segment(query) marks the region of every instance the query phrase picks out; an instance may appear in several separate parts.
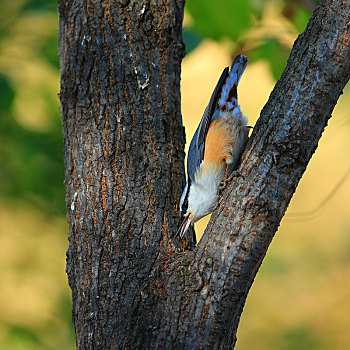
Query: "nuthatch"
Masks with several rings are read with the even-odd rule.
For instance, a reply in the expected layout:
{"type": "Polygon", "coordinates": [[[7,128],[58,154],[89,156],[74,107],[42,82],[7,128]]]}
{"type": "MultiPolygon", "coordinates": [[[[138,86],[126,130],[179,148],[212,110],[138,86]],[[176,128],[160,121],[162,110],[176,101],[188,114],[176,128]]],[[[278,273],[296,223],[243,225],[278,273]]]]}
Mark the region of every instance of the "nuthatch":
{"type": "Polygon", "coordinates": [[[242,113],[237,98],[237,86],[248,62],[247,56],[239,55],[234,58],[230,72],[227,66],[222,73],[199,125],[192,139],[189,149],[187,163],[188,179],[180,200],[180,206],[181,214],[184,218],[177,234],[182,239],[191,224],[212,212],[219,198],[218,191],[220,183],[229,177],[237,167],[248,138],[247,118],[242,113]]]}

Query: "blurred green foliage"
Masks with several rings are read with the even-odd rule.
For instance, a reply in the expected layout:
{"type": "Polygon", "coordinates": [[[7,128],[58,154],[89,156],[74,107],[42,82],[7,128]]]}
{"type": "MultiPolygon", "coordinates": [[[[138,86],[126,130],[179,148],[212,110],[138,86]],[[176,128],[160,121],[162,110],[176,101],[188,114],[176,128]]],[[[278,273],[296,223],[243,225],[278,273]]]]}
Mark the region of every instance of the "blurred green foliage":
{"type": "Polygon", "coordinates": [[[5,0],[0,3],[0,136],[1,140],[0,161],[2,165],[0,169],[0,195],[9,200],[24,200],[44,210],[47,214],[64,215],[65,211],[63,182],[64,176],[62,148],[62,137],[57,94],[59,92],[42,83],[34,73],[25,77],[26,72],[31,69],[36,69],[40,72],[41,66],[52,73],[52,78],[59,80],[59,66],[57,54],[57,29],[56,0],[5,0]],[[48,120],[48,127],[42,128],[28,128],[25,122],[18,118],[16,107],[22,104],[21,109],[27,109],[18,91],[28,91],[44,103],[39,118],[48,120]],[[29,26],[28,31],[24,31],[25,26],[29,26]],[[45,30],[40,27],[41,23],[45,30]],[[44,26],[48,22],[52,23],[44,26]]]}
{"type": "MultiPolygon", "coordinates": [[[[236,41],[243,32],[250,28],[254,17],[261,14],[262,5],[260,8],[253,7],[255,1],[227,0],[218,0],[214,1],[210,0],[191,0],[186,2],[186,8],[193,18],[193,27],[201,36],[211,38],[215,40],[226,38],[236,41]]],[[[263,4],[264,0],[259,3],[263,4]]]]}
{"type": "Polygon", "coordinates": [[[35,324],[31,326],[16,324],[1,324],[2,331],[7,332],[0,344],[4,345],[3,349],[10,350],[16,350],[20,349],[29,350],[50,350],[73,349],[75,342],[71,318],[71,299],[67,297],[61,304],[57,304],[57,307],[60,308],[59,312],[55,315],[56,319],[39,326],[35,324]]]}
{"type": "Polygon", "coordinates": [[[277,79],[280,77],[286,65],[287,59],[288,59],[290,50],[286,47],[280,44],[276,38],[271,37],[267,37],[265,40],[250,53],[250,62],[254,62],[259,60],[268,58],[270,66],[273,76],[277,79]]]}
{"type": "Polygon", "coordinates": [[[293,328],[288,329],[283,332],[281,332],[280,343],[278,346],[280,349],[291,350],[296,350],[294,349],[303,350],[312,350],[319,349],[320,345],[320,342],[308,326],[299,325],[293,328]]]}
{"type": "MultiPolygon", "coordinates": [[[[191,16],[192,22],[189,26],[185,28],[183,39],[187,48],[186,52],[189,53],[198,45],[201,39],[209,38],[217,41],[228,40],[233,44],[233,55],[237,52],[242,52],[250,58],[250,62],[264,59],[269,62],[274,77],[277,81],[285,68],[290,49],[279,37],[279,33],[276,31],[262,37],[250,39],[248,34],[250,31],[260,29],[266,4],[272,2],[267,0],[260,1],[254,0],[219,0],[215,1],[207,0],[191,0],[186,2],[186,9],[191,16]]],[[[318,1],[303,1],[283,0],[285,1],[274,1],[280,4],[281,14],[295,29],[299,33],[304,30],[309,19],[313,8],[318,1]]]]}
{"type": "Polygon", "coordinates": [[[7,290],[16,291],[6,303],[14,305],[7,310],[2,310],[0,321],[0,348],[8,350],[50,350],[73,349],[75,342],[71,316],[71,299],[64,275],[64,252],[66,248],[66,225],[62,224],[65,213],[64,188],[63,184],[64,174],[62,148],[61,120],[58,107],[59,67],[57,52],[57,0],[0,0],[0,155],[0,192],[2,208],[19,208],[25,206],[30,206],[42,212],[44,216],[36,215],[33,224],[34,228],[31,232],[25,224],[13,232],[14,220],[23,221],[23,212],[19,212],[20,216],[3,214],[1,221],[1,243],[4,247],[1,262],[1,273],[3,285],[1,293],[1,299],[8,297],[7,290]],[[23,307],[23,316],[18,319],[17,306],[22,292],[27,301],[29,310],[36,290],[40,290],[47,294],[44,305],[51,305],[46,311],[50,315],[45,317],[45,311],[37,310],[35,317],[23,307]],[[38,239],[38,232],[62,243],[54,247],[60,247],[60,254],[53,253],[52,245],[42,246],[38,239]],[[46,259],[39,259],[41,249],[45,249],[57,266],[44,273],[41,265],[51,265],[46,259]],[[57,228],[41,227],[42,222],[53,216],[61,217],[59,228],[52,222],[57,228]],[[37,251],[23,248],[36,241],[37,251]],[[23,252],[29,255],[14,255],[11,249],[12,244],[16,247],[16,252],[23,252]],[[11,226],[6,224],[4,218],[10,218],[11,226]],[[55,293],[50,294],[50,288],[55,288],[55,293]],[[7,252],[12,252],[9,257],[3,256],[7,252]],[[53,287],[55,279],[58,285],[53,287]]]}

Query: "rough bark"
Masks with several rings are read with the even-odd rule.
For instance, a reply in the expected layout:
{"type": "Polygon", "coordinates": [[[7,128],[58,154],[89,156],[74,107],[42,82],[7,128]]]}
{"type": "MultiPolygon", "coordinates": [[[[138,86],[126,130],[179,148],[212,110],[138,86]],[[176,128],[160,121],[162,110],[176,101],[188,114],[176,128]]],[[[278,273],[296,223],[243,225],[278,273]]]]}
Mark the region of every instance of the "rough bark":
{"type": "Polygon", "coordinates": [[[295,43],[286,69],[271,95],[252,134],[239,170],[245,178],[236,178],[226,189],[219,207],[214,213],[203,237],[194,251],[179,252],[171,237],[178,225],[177,205],[184,182],[184,145],[185,139],[180,110],[180,65],[184,52],[181,37],[181,29],[184,3],[180,0],[116,1],[59,1],[59,52],[61,68],[61,110],[63,122],[67,216],[69,227],[69,248],[67,254],[67,271],[73,299],[73,318],[78,349],[230,349],[234,347],[237,327],[246,297],[258,269],[298,183],[313,153],[350,73],[349,31],[350,25],[350,2],[324,0],[315,11],[305,31],[295,43]]]}

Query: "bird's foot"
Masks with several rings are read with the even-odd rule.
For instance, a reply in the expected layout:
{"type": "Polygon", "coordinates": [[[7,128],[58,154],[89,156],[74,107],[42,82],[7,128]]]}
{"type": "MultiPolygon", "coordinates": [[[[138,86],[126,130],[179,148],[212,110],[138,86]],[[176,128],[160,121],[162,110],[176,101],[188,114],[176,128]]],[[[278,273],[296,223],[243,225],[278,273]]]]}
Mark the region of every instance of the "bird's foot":
{"type": "Polygon", "coordinates": [[[218,193],[219,199],[214,208],[213,209],[214,212],[219,206],[223,199],[222,193],[225,188],[226,188],[228,183],[235,177],[242,177],[244,181],[245,177],[238,171],[233,171],[232,173],[221,182],[218,188],[218,193]]]}
{"type": "Polygon", "coordinates": [[[229,182],[235,177],[242,177],[244,181],[245,180],[244,176],[238,171],[235,170],[227,177],[221,182],[218,188],[219,193],[221,193],[226,187],[229,182]]]}
{"type": "Polygon", "coordinates": [[[223,199],[223,198],[221,195],[218,201],[215,205],[212,211],[212,212],[216,210],[219,206],[223,199]]]}

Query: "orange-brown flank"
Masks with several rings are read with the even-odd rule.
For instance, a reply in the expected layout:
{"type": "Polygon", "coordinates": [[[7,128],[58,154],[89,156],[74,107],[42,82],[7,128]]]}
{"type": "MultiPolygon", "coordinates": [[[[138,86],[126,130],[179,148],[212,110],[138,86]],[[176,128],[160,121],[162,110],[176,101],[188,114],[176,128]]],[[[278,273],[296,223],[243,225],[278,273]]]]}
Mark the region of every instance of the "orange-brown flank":
{"type": "Polygon", "coordinates": [[[219,120],[214,120],[209,127],[206,139],[204,155],[204,159],[202,171],[204,172],[210,170],[207,168],[216,168],[223,167],[226,159],[229,155],[228,151],[232,146],[232,137],[230,131],[230,126],[224,118],[219,120]]]}

